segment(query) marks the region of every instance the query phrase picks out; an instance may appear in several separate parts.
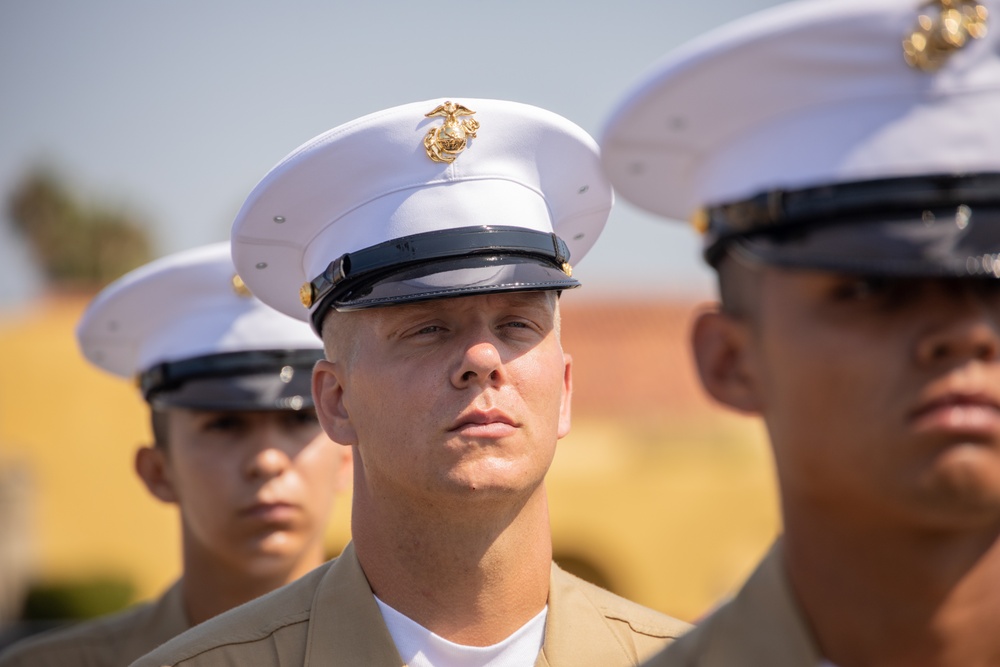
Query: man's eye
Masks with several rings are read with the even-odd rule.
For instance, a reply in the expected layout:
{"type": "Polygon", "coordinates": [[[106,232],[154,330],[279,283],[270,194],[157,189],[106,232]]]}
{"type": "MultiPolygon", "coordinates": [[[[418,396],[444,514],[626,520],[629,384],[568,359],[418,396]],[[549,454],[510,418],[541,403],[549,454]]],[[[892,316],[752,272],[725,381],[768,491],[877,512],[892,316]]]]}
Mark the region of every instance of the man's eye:
{"type": "Polygon", "coordinates": [[[843,302],[852,302],[869,303],[882,309],[894,310],[918,302],[926,283],[917,280],[880,276],[862,276],[851,279],[846,279],[835,287],[833,294],[834,299],[843,302]]]}
{"type": "Polygon", "coordinates": [[[887,295],[896,288],[895,281],[879,276],[866,276],[850,279],[846,279],[837,285],[833,291],[833,296],[839,300],[863,300],[887,295]]]}
{"type": "Polygon", "coordinates": [[[225,416],[209,420],[205,425],[205,430],[222,431],[231,431],[239,429],[243,426],[243,420],[233,416],[225,416]]]}
{"type": "Polygon", "coordinates": [[[1000,280],[996,279],[984,279],[982,280],[977,280],[974,285],[978,293],[985,299],[993,301],[1000,299],[1000,280]]]}

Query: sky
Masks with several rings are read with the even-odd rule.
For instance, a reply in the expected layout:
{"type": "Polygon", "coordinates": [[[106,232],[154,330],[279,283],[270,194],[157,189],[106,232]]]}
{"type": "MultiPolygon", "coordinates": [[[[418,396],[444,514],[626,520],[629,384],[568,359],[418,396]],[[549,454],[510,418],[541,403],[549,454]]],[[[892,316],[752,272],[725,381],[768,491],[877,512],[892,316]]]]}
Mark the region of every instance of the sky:
{"type": "MultiPolygon", "coordinates": [[[[516,100],[556,111],[598,137],[611,110],[645,70],[674,47],[724,22],[780,2],[776,0],[714,0],[710,2],[659,0],[476,0],[433,2],[402,0],[261,2],[257,0],[116,0],[0,0],[0,195],[4,200],[31,168],[42,165],[56,170],[84,200],[127,209],[148,223],[158,255],[228,238],[230,224],[247,194],[272,166],[303,142],[343,122],[394,105],[440,97],[482,97],[516,100]]],[[[580,297],[646,298],[652,295],[706,298],[713,292],[712,276],[699,258],[699,240],[686,224],[661,220],[618,200],[601,239],[574,271],[584,285],[580,297]]],[[[11,309],[29,301],[44,288],[27,248],[0,211],[0,308],[11,309]]]]}

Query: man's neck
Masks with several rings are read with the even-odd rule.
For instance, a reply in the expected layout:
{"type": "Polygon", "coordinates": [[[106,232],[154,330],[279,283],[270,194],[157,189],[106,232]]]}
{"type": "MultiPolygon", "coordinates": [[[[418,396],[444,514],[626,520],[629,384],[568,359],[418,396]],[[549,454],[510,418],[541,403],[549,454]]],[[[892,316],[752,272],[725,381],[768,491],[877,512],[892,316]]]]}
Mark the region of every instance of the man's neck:
{"type": "Polygon", "coordinates": [[[452,511],[427,512],[401,511],[375,503],[357,486],[355,492],[352,531],[357,557],[375,595],[389,606],[449,641],[470,646],[487,646],[498,643],[536,616],[547,602],[551,566],[551,538],[545,489],[540,486],[526,501],[510,511],[472,512],[457,517],[452,511]]]}
{"type": "Polygon", "coordinates": [[[857,521],[808,520],[787,520],[783,548],[792,586],[824,655],[839,667],[879,664],[886,667],[960,667],[1000,664],[1000,635],[995,628],[1000,612],[1000,526],[960,532],[901,530],[873,523],[860,527],[857,521]]]}
{"type": "Polygon", "coordinates": [[[190,624],[195,625],[294,581],[324,562],[324,556],[321,544],[287,565],[270,568],[265,572],[249,572],[218,560],[185,545],[184,554],[184,570],[181,587],[185,610],[190,624]]]}

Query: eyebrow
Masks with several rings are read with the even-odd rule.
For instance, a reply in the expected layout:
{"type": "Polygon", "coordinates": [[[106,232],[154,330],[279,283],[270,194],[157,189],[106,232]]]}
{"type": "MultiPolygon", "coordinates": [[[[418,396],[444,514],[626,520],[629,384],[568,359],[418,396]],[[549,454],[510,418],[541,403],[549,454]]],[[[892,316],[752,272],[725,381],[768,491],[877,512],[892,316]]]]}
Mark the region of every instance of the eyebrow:
{"type": "MultiPolygon", "coordinates": [[[[527,292],[498,293],[494,295],[481,295],[475,298],[494,296],[505,296],[508,300],[506,306],[513,308],[529,308],[550,311],[554,317],[557,307],[557,303],[549,300],[544,291],[531,291],[527,292]]],[[[391,308],[392,312],[384,321],[391,323],[394,329],[401,320],[428,316],[436,316],[439,312],[440,303],[448,299],[433,300],[399,305],[391,308]]]]}

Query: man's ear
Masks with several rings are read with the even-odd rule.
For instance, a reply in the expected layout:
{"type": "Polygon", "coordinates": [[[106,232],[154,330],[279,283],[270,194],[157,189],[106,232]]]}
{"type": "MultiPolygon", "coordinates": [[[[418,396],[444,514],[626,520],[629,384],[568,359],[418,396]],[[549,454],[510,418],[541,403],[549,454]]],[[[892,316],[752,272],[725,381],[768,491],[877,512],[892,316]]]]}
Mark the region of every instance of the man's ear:
{"type": "Polygon", "coordinates": [[[759,384],[754,373],[749,325],[744,320],[722,312],[716,309],[700,313],[694,324],[691,339],[696,364],[702,384],[710,396],[722,404],[742,412],[759,413],[761,406],[758,394],[759,384]]]}
{"type": "Polygon", "coordinates": [[[317,362],[313,369],[312,382],[312,391],[318,419],[323,429],[332,440],[339,444],[350,446],[357,444],[357,435],[347,410],[344,399],[344,388],[341,377],[344,369],[341,363],[323,359],[317,362]]]}
{"type": "Polygon", "coordinates": [[[163,502],[176,504],[179,498],[168,469],[169,465],[166,453],[162,447],[143,446],[136,451],[134,462],[134,467],[137,474],[152,495],[163,502]]]}
{"type": "Polygon", "coordinates": [[[564,370],[562,399],[560,405],[560,410],[558,430],[558,437],[563,438],[569,433],[571,424],[572,373],[572,357],[568,354],[564,354],[564,370]]]}

